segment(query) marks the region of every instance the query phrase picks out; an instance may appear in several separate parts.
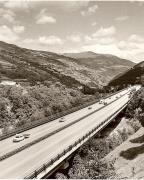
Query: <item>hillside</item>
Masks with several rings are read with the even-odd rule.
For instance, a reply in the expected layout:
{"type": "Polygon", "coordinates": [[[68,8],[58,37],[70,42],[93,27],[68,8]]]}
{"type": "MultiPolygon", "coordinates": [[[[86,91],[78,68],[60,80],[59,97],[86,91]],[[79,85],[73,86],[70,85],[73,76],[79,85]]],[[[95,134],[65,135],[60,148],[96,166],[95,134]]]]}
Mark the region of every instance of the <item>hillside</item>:
{"type": "Polygon", "coordinates": [[[117,74],[131,67],[134,64],[131,62],[125,61],[110,55],[108,56],[96,55],[94,56],[102,57],[97,60],[88,58],[77,60],[73,58],[65,56],[50,52],[32,50],[23,48],[10,44],[5,43],[0,41],[0,79],[17,79],[30,82],[34,84],[39,81],[41,83],[45,81],[60,82],[67,86],[74,87],[78,87],[84,85],[95,87],[99,86],[104,85],[117,74]],[[84,61],[84,63],[80,62],[84,61]]]}
{"type": "Polygon", "coordinates": [[[66,53],[63,55],[73,58],[75,58],[75,62],[79,64],[80,65],[93,69],[99,71],[100,74],[103,74],[103,76],[107,77],[107,82],[120,73],[124,72],[131,67],[135,66],[134,65],[134,63],[128,60],[119,58],[119,57],[113,55],[107,54],[99,54],[89,51],[85,52],[77,53],[66,53]]]}
{"type": "Polygon", "coordinates": [[[114,161],[114,167],[117,180],[118,179],[137,179],[144,178],[144,160],[143,147],[144,147],[143,143],[144,141],[136,143],[132,142],[135,140],[143,139],[141,138],[144,137],[144,129],[142,126],[134,135],[130,136],[130,138],[123,143],[111,152],[106,158],[107,161],[114,161]]]}
{"type": "Polygon", "coordinates": [[[114,78],[114,79],[110,81],[109,85],[112,86],[127,84],[143,83],[144,81],[144,61],[136,65],[132,68],[125,72],[120,74],[114,78]]]}

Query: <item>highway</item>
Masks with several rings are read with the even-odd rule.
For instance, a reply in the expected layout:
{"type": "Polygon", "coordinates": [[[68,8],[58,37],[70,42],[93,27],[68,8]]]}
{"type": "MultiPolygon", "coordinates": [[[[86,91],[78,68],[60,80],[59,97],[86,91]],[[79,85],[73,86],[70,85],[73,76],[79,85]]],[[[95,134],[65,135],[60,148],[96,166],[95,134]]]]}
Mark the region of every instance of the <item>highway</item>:
{"type": "MultiPolygon", "coordinates": [[[[83,117],[88,114],[93,112],[93,111],[97,110],[102,107],[104,107],[104,105],[102,104],[96,103],[92,105],[91,104],[92,109],[88,109],[87,107],[75,112],[65,116],[64,118],[65,122],[59,122],[60,118],[48,123],[42,125],[24,132],[24,134],[30,134],[30,138],[26,139],[25,140],[18,143],[12,143],[14,136],[11,137],[1,141],[0,146],[0,156],[4,155],[4,154],[9,152],[30,142],[31,142],[36,139],[47,134],[49,131],[49,133],[54,131],[55,130],[64,126],[72,122],[74,122],[78,119],[83,117]]],[[[115,100],[117,95],[118,97],[120,93],[121,94],[122,94],[126,93],[126,90],[122,92],[112,96],[109,100],[109,98],[107,98],[107,102],[109,103],[115,100]]]]}
{"type": "MultiPolygon", "coordinates": [[[[0,156],[4,155],[4,154],[24,145],[40,137],[45,135],[50,132],[52,132],[57,129],[77,120],[78,119],[84,117],[83,119],[49,137],[46,139],[20,152],[0,162],[0,179],[19,178],[23,178],[27,175],[52,158],[54,158],[57,154],[61,152],[74,142],[100,123],[123,106],[129,100],[128,93],[130,89],[127,89],[115,95],[106,101],[111,104],[105,106],[102,104],[96,103],[93,105],[91,105],[92,109],[84,108],[80,110],[70,114],[64,117],[65,121],[60,123],[58,119],[43,125],[37,127],[32,129],[25,132],[30,134],[30,138],[24,140],[18,143],[12,143],[13,137],[8,138],[0,142],[0,156]],[[116,96],[119,96],[120,94],[124,96],[117,99],[116,96]],[[89,116],[85,117],[83,116],[90,114],[89,116]],[[102,109],[98,110],[98,109],[102,107],[102,109]],[[97,112],[93,111],[99,110],[97,112]]],[[[137,90],[141,87],[137,86],[137,90]]]]}

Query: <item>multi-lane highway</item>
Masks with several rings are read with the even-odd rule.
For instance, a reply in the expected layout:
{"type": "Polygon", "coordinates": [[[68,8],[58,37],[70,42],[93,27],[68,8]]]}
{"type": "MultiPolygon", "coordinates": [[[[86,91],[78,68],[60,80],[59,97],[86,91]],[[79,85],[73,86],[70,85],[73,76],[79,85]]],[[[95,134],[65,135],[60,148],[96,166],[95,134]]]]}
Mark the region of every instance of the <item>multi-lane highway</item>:
{"type": "MultiPolygon", "coordinates": [[[[107,107],[102,104],[96,103],[91,106],[91,110],[87,107],[75,112],[65,116],[64,118],[64,122],[59,122],[60,119],[55,120],[46,124],[42,125],[32,129],[23,133],[30,134],[30,137],[18,143],[13,143],[13,137],[8,138],[0,142],[0,156],[10,152],[39,138],[47,134],[67,125],[71,124],[62,130],[43,140],[27,148],[22,151],[17,153],[10,157],[1,161],[0,162],[0,178],[23,178],[29,174],[40,166],[44,163],[53,158],[59,153],[60,153],[70,145],[74,143],[78,139],[84,135],[88,132],[94,127],[98,125],[111,115],[121,108],[122,106],[128,102],[129,98],[129,94],[130,88],[116,94],[107,99],[105,99],[108,103],[107,107]],[[81,119],[80,122],[76,120],[81,119]],[[72,124],[71,123],[71,122],[77,122],[72,124]]],[[[138,90],[141,86],[137,86],[136,89],[138,90]]]]}

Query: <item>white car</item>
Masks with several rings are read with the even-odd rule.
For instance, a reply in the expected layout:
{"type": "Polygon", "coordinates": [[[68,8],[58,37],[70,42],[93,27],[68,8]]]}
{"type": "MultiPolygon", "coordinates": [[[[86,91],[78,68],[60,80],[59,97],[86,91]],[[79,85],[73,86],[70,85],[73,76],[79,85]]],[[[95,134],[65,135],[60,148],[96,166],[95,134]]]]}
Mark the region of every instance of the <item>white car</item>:
{"type": "Polygon", "coordinates": [[[25,137],[24,136],[20,134],[16,134],[13,140],[13,142],[19,142],[25,139],[25,137]]]}
{"type": "Polygon", "coordinates": [[[60,122],[64,122],[64,120],[65,122],[64,117],[61,117],[59,121],[60,122]]]}
{"type": "Polygon", "coordinates": [[[105,101],[101,99],[99,102],[99,104],[103,104],[104,102],[105,101]]]}

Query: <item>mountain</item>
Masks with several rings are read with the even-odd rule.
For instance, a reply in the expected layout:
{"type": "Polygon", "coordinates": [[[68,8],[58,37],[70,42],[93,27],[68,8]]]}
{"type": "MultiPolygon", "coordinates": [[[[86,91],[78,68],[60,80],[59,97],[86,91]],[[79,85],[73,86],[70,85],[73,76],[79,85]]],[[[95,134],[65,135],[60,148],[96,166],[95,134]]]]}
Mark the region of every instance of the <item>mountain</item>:
{"type": "Polygon", "coordinates": [[[134,66],[136,64],[128,60],[120,58],[116,56],[108,54],[99,54],[89,51],[86,52],[76,53],[65,53],[64,55],[68,57],[74,58],[76,63],[83,66],[93,69],[97,71],[101,74],[107,78],[107,82],[120,73],[124,72],[128,69],[134,66]]]}
{"type": "Polygon", "coordinates": [[[22,48],[12,44],[10,44],[0,41],[0,79],[3,80],[7,79],[8,80],[13,80],[24,81],[35,84],[37,82],[43,82],[48,81],[55,82],[59,82],[69,87],[79,87],[83,85],[94,87],[104,85],[110,81],[114,76],[133,66],[132,62],[125,60],[119,58],[111,55],[102,55],[96,54],[92,52],[79,53],[79,57],[82,57],[77,59],[63,55],[58,54],[50,52],[43,51],[39,51],[22,48]]]}
{"type": "Polygon", "coordinates": [[[111,86],[115,86],[120,85],[118,86],[125,84],[131,84],[140,83],[144,83],[144,61],[140,62],[142,63],[136,64],[136,65],[125,72],[120,74],[110,81],[109,84],[111,86]]]}

